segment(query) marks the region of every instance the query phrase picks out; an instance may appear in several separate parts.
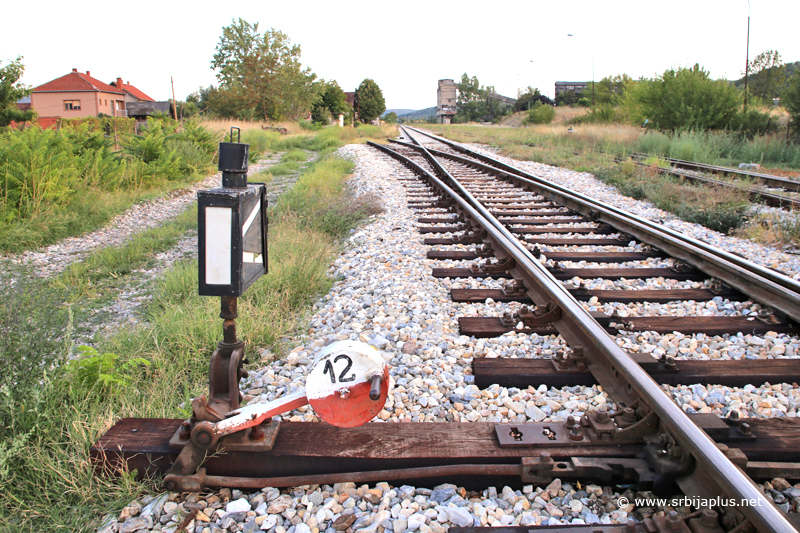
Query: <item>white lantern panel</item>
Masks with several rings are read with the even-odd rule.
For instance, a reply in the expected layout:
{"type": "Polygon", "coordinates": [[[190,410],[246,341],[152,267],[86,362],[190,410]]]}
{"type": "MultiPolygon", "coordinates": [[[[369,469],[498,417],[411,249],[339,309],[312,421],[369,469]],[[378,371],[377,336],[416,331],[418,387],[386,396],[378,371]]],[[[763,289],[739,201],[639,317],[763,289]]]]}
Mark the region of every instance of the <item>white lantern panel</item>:
{"type": "Polygon", "coordinates": [[[231,275],[232,231],[232,209],[225,207],[205,207],[205,260],[206,284],[223,285],[228,285],[232,283],[231,275]]]}

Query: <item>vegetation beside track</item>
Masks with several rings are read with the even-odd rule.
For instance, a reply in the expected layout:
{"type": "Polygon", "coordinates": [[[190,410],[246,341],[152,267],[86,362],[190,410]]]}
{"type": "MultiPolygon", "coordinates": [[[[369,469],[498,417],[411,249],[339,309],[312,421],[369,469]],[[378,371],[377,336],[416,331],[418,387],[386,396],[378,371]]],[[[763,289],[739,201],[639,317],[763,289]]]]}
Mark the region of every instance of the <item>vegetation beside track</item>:
{"type": "MultiPolygon", "coordinates": [[[[179,261],[158,282],[143,313],[144,325],[95,340],[96,349],[83,349],[80,362],[67,362],[74,351],[75,326],[88,320],[95,307],[123,284],[127,272],[194,226],[191,211],[170,224],[164,233],[146,232],[121,249],[102,251],[86,259],[91,268],[75,265],[53,280],[41,280],[19,269],[2,273],[0,304],[0,430],[0,531],[93,531],[99,524],[98,519],[109,510],[118,510],[143,491],[159,489],[150,482],[137,482],[131,472],[115,478],[95,478],[89,463],[88,448],[120,417],[184,417],[190,413],[190,399],[206,390],[209,357],[220,338],[219,299],[197,297],[197,261],[179,261]]],[[[338,249],[338,240],[378,209],[374,198],[351,198],[344,187],[353,163],[328,154],[306,168],[293,188],[283,194],[270,213],[269,244],[269,272],[240,298],[238,327],[251,361],[259,361],[257,348],[266,347],[278,355],[285,345],[279,338],[295,333],[314,298],[328,289],[332,281],[326,272],[338,249]]],[[[328,153],[353,134],[345,128],[303,139],[302,143],[328,153]]],[[[355,135],[386,135],[366,128],[355,135]]]]}
{"type": "MultiPolygon", "coordinates": [[[[180,123],[164,117],[150,120],[140,135],[121,133],[113,137],[106,133],[102,123],[86,121],[73,125],[68,123],[59,130],[44,130],[38,127],[0,131],[0,252],[16,253],[45,246],[66,238],[96,230],[132,205],[189,185],[214,172],[217,145],[231,125],[244,126],[239,122],[194,120],[180,123]]],[[[393,128],[364,125],[357,128],[326,128],[316,132],[307,132],[297,125],[282,127],[289,135],[262,129],[263,123],[248,123],[241,140],[251,144],[251,164],[270,153],[285,152],[282,168],[276,168],[273,172],[294,173],[299,169],[298,161],[306,159],[303,150],[334,151],[345,144],[387,136],[393,128]]]]}
{"type": "MultiPolygon", "coordinates": [[[[671,134],[643,131],[637,127],[621,125],[593,125],[573,126],[570,134],[566,125],[521,128],[451,125],[424,125],[429,129],[457,142],[482,143],[497,148],[501,155],[521,160],[528,160],[595,174],[600,179],[616,187],[621,194],[651,201],[655,205],[684,219],[726,233],[730,231],[766,244],[786,244],[800,247],[800,222],[793,212],[783,216],[767,213],[754,213],[744,192],[689,183],[678,178],[658,174],[653,169],[636,165],[626,159],[634,152],[645,152],[655,156],[670,157],[723,166],[736,166],[740,162],[759,162],[767,173],[775,169],[780,175],[800,176],[800,146],[772,136],[757,136],[751,139],[733,133],[684,131],[671,134]]],[[[655,158],[651,163],[660,164],[655,158]]]]}
{"type": "Polygon", "coordinates": [[[61,239],[97,229],[133,204],[187,185],[202,178],[210,171],[220,134],[191,121],[180,125],[169,119],[151,119],[140,135],[121,133],[112,137],[106,133],[101,124],[88,122],[53,130],[30,127],[24,130],[10,129],[0,134],[0,252],[17,252],[50,244],[61,239]]]}

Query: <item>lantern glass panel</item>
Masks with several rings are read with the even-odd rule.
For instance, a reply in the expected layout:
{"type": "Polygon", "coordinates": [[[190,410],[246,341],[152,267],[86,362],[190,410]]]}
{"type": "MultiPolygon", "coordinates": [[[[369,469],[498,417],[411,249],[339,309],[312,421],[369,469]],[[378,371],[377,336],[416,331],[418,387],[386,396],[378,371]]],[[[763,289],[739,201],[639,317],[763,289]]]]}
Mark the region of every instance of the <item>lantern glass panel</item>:
{"type": "Polygon", "coordinates": [[[228,285],[232,284],[231,269],[231,259],[232,247],[231,238],[233,217],[231,208],[219,207],[205,207],[205,214],[206,221],[205,228],[205,252],[206,276],[205,283],[215,285],[228,285]]]}
{"type": "Polygon", "coordinates": [[[260,196],[254,196],[245,201],[243,207],[243,213],[247,213],[247,217],[242,226],[242,242],[243,262],[245,265],[245,278],[249,277],[247,272],[248,264],[255,264],[259,270],[263,265],[263,249],[261,217],[261,200],[260,196]]]}

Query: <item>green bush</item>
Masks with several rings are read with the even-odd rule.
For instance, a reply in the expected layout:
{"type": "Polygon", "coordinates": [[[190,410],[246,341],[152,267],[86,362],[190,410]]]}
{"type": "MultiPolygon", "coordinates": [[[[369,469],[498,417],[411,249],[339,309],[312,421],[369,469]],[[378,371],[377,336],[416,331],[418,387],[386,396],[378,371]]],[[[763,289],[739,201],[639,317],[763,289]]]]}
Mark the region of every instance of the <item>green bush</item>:
{"type": "Polygon", "coordinates": [[[796,135],[800,135],[800,69],[796,69],[788,84],[786,89],[783,94],[782,101],[791,119],[789,126],[796,135]]]}
{"type": "Polygon", "coordinates": [[[300,120],[299,125],[303,130],[312,131],[317,131],[321,130],[324,126],[324,124],[320,122],[315,122],[307,120],[300,120]]]}
{"type": "Polygon", "coordinates": [[[119,356],[111,353],[99,353],[95,348],[88,346],[81,346],[78,350],[81,355],[77,358],[68,362],[66,368],[71,386],[79,396],[85,396],[89,394],[97,394],[105,397],[116,394],[121,394],[132,382],[132,372],[151,365],[145,358],[135,357],[123,362],[119,361],[119,356]]]}
{"type": "Polygon", "coordinates": [[[554,106],[547,105],[537,101],[532,106],[524,120],[524,124],[549,124],[554,120],[556,113],[554,106]]]}
{"type": "Polygon", "coordinates": [[[761,112],[756,109],[750,108],[746,112],[738,113],[732,122],[729,129],[733,131],[737,131],[751,138],[757,135],[762,135],[777,132],[777,122],[769,113],[761,112]]]}
{"type": "Polygon", "coordinates": [[[197,174],[209,167],[210,162],[210,156],[198,145],[189,141],[175,138],[165,140],[165,151],[173,153],[179,162],[179,175],[182,176],[197,174]]]}
{"type": "Polygon", "coordinates": [[[569,121],[572,124],[606,123],[623,122],[624,118],[622,112],[618,109],[609,104],[603,104],[596,107],[588,113],[578,116],[569,121]]]}
{"type": "Polygon", "coordinates": [[[686,129],[708,130],[713,129],[726,129],[735,117],[740,107],[740,92],[723,80],[711,80],[709,73],[696,64],[693,68],[670,69],[654,80],[641,80],[628,88],[626,95],[626,104],[631,115],[639,123],[648,118],[657,129],[672,131],[686,129]]]}

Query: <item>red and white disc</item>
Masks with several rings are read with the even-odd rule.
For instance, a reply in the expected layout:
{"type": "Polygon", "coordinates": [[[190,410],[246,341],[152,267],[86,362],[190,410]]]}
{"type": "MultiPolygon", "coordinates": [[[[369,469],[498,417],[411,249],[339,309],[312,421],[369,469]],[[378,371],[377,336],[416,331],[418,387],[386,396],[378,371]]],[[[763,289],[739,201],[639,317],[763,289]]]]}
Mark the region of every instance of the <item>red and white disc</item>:
{"type": "Polygon", "coordinates": [[[364,343],[353,341],[339,341],[331,344],[323,349],[318,360],[309,374],[306,384],[306,393],[310,404],[321,419],[337,427],[355,427],[363,424],[372,419],[382,410],[388,396],[389,380],[389,369],[378,351],[373,347],[364,343]],[[380,376],[380,394],[377,400],[373,400],[369,397],[373,376],[380,376]]]}

